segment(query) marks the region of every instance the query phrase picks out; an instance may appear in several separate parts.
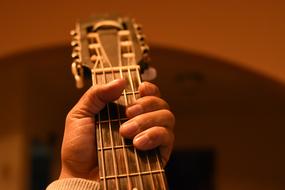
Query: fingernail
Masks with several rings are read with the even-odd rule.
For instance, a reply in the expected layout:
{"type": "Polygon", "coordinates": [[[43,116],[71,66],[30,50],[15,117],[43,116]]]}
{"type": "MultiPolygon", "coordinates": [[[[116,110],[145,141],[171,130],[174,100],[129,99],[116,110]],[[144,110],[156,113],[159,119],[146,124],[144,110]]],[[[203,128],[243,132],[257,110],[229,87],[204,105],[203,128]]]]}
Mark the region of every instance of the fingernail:
{"type": "Polygon", "coordinates": [[[131,118],[140,114],[143,113],[143,110],[141,105],[134,105],[132,106],[128,108],[127,109],[127,113],[126,111],[127,116],[131,118]]]}
{"type": "Polygon", "coordinates": [[[137,133],[139,129],[139,127],[136,122],[127,122],[125,123],[121,126],[120,131],[121,132],[123,136],[130,137],[132,137],[137,134],[137,133]]]}
{"type": "Polygon", "coordinates": [[[136,146],[141,148],[142,149],[148,149],[149,147],[152,143],[152,142],[148,136],[149,135],[140,135],[140,136],[134,139],[134,143],[136,146]]]}

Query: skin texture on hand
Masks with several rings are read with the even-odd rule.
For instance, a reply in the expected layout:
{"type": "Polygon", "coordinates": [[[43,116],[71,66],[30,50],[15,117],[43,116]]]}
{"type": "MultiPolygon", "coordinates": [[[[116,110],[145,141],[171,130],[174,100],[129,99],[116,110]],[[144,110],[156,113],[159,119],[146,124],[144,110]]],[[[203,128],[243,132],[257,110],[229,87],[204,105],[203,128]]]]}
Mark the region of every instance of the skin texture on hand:
{"type": "MultiPolygon", "coordinates": [[[[69,178],[73,177],[96,180],[99,181],[99,177],[96,146],[96,139],[94,115],[104,108],[106,103],[116,100],[121,94],[126,85],[126,81],[122,79],[117,79],[105,85],[91,87],[82,97],[67,115],[61,153],[62,165],[61,173],[59,178],[69,178]]],[[[141,97],[132,105],[127,108],[126,113],[129,120],[122,125],[120,129],[120,133],[123,137],[133,139],[133,143],[136,148],[142,150],[148,150],[159,146],[164,165],[168,161],[173,145],[174,137],[173,130],[175,119],[166,102],[160,98],[159,89],[154,85],[145,81],[139,86],[139,90],[141,97]]]]}

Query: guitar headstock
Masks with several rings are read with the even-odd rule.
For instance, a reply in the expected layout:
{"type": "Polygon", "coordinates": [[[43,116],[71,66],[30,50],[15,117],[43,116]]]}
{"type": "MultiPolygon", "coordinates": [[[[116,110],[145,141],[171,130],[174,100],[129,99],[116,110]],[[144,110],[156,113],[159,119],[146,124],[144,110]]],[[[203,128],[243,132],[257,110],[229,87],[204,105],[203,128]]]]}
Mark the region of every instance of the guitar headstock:
{"type": "Polygon", "coordinates": [[[77,87],[82,88],[84,84],[84,69],[89,69],[93,74],[97,70],[122,68],[128,66],[140,65],[142,71],[148,68],[149,56],[149,48],[145,41],[145,37],[142,31],[142,27],[132,19],[123,17],[112,17],[108,16],[106,17],[94,18],[89,21],[76,23],[75,30],[70,31],[73,38],[71,44],[73,48],[72,56],[74,60],[72,64],[72,72],[75,78],[77,87]]]}

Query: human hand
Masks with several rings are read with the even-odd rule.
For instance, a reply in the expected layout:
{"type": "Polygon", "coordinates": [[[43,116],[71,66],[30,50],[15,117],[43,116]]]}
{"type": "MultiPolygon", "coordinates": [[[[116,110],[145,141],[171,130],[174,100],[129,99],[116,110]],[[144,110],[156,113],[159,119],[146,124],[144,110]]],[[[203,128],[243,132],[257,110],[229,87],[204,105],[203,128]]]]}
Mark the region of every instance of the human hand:
{"type": "MultiPolygon", "coordinates": [[[[96,141],[94,115],[100,111],[104,107],[106,103],[113,101],[119,97],[126,85],[126,80],[120,79],[101,86],[91,87],[83,96],[67,115],[64,136],[62,146],[62,168],[60,178],[69,178],[73,177],[96,180],[99,180],[98,164],[97,160],[96,141]]],[[[134,138],[133,141],[135,147],[141,150],[148,150],[156,147],[160,147],[163,163],[165,164],[169,158],[172,149],[174,137],[172,130],[174,125],[174,116],[168,109],[168,105],[163,99],[159,98],[160,94],[158,89],[155,85],[146,82],[141,84],[139,88],[140,94],[142,97],[137,100],[134,104],[127,108],[126,113],[127,116],[130,120],[122,125],[120,129],[120,134],[127,138],[134,138]]]]}
{"type": "Polygon", "coordinates": [[[141,98],[137,99],[137,101],[126,109],[126,114],[129,120],[123,124],[120,128],[120,134],[126,138],[133,139],[133,143],[136,148],[140,150],[149,150],[154,148],[159,147],[163,165],[165,166],[170,156],[173,147],[174,137],[173,130],[175,123],[175,118],[173,114],[169,109],[169,106],[167,102],[160,98],[160,93],[158,87],[151,83],[147,82],[143,82],[139,87],[139,90],[141,98]]]}

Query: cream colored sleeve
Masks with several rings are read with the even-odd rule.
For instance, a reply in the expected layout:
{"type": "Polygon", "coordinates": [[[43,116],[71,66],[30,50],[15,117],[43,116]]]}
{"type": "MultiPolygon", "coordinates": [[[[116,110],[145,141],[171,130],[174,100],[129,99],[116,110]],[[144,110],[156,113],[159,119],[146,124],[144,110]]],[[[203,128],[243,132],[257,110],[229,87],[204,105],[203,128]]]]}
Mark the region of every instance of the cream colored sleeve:
{"type": "Polygon", "coordinates": [[[88,180],[79,178],[65,178],[67,179],[63,179],[57,180],[51,183],[46,189],[47,190],[99,190],[99,183],[95,181],[88,180]]]}

